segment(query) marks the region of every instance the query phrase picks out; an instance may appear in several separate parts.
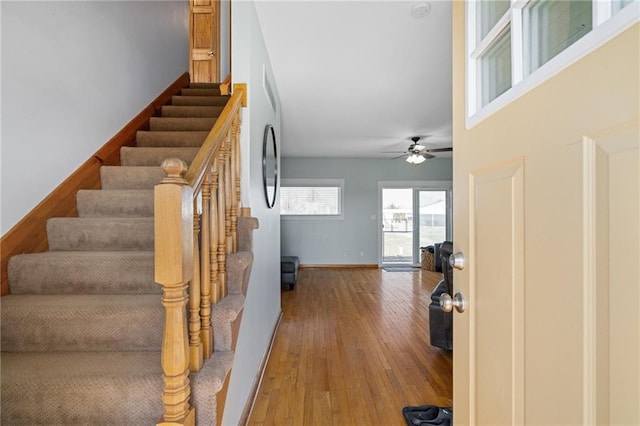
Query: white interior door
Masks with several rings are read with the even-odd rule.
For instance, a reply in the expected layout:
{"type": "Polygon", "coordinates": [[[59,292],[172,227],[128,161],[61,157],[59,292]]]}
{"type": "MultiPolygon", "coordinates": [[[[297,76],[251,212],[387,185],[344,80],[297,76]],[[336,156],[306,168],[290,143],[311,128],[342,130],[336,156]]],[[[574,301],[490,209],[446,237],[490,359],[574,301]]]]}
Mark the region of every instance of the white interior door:
{"type": "Polygon", "coordinates": [[[454,291],[463,294],[469,304],[465,312],[454,314],[454,423],[468,425],[549,424],[640,424],[640,284],[640,103],[639,25],[636,25],[470,129],[465,124],[465,5],[454,1],[454,249],[463,253],[467,263],[454,274],[454,291]]]}

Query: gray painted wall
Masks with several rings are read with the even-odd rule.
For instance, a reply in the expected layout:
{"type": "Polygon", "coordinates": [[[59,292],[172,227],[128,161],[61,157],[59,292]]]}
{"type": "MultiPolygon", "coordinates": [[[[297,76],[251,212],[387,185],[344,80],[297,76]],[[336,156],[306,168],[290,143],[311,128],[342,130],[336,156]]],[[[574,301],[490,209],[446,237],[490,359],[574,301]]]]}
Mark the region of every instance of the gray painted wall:
{"type": "Polygon", "coordinates": [[[260,364],[267,351],[273,331],[280,314],[280,228],[279,205],[272,209],[267,208],[263,193],[262,178],[262,150],[264,129],[268,123],[274,126],[276,135],[280,135],[280,116],[272,110],[263,87],[263,68],[270,77],[276,98],[277,90],[253,1],[232,2],[232,73],[233,83],[248,83],[248,108],[244,109],[241,139],[243,162],[242,170],[243,174],[242,203],[244,207],[251,207],[252,215],[260,220],[260,228],[254,232],[254,261],[230,381],[223,421],[225,425],[238,425],[254,383],[258,377],[260,364]]]}
{"type": "Polygon", "coordinates": [[[283,255],[298,255],[302,264],[378,264],[378,229],[379,225],[378,198],[378,181],[450,181],[452,177],[452,166],[451,159],[432,159],[421,165],[413,166],[401,160],[381,159],[296,158],[283,158],[281,170],[283,178],[318,178],[344,179],[344,219],[292,219],[282,218],[281,223],[281,249],[283,255]]]}
{"type": "Polygon", "coordinates": [[[1,1],[2,102],[1,215],[1,234],[5,233],[157,96],[163,90],[188,68],[188,1],[49,1],[43,2],[1,1]]]}
{"type": "Polygon", "coordinates": [[[231,33],[230,22],[231,16],[230,17],[231,9],[231,0],[220,0],[220,43],[219,50],[220,72],[220,81],[224,80],[230,72],[230,67],[231,39],[230,41],[231,33]]]}

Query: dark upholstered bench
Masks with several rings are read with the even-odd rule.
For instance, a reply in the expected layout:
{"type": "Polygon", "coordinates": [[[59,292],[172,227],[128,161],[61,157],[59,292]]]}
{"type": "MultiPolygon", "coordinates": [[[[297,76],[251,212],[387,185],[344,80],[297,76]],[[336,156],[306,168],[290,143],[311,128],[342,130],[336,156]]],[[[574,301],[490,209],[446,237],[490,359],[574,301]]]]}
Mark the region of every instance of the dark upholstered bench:
{"type": "Polygon", "coordinates": [[[288,285],[290,290],[293,290],[295,285],[297,281],[297,276],[299,265],[299,258],[296,256],[281,256],[281,285],[288,285]]]}

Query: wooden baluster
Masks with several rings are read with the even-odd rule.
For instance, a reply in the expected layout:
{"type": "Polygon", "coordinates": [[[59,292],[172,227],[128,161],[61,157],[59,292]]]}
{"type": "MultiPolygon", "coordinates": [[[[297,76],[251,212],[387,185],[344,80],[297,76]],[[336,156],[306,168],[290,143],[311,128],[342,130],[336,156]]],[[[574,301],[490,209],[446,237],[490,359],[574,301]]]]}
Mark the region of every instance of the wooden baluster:
{"type": "Polygon", "coordinates": [[[201,337],[200,299],[201,295],[199,247],[198,242],[200,229],[199,218],[197,211],[196,201],[194,201],[193,230],[194,235],[193,254],[194,263],[193,276],[189,288],[189,349],[190,353],[189,360],[189,367],[191,371],[199,371],[203,363],[203,347],[201,337]]]}
{"type": "Polygon", "coordinates": [[[232,132],[229,147],[230,156],[229,154],[230,174],[229,173],[230,186],[230,241],[231,251],[236,253],[237,249],[237,207],[235,193],[236,156],[235,145],[232,132]]]}
{"type": "Polygon", "coordinates": [[[226,197],[225,176],[226,172],[225,167],[225,153],[223,148],[218,157],[218,179],[219,183],[218,194],[218,246],[217,250],[218,272],[218,278],[220,290],[220,298],[224,297],[227,293],[226,270],[226,235],[225,228],[226,197]]]}
{"type": "Polygon", "coordinates": [[[229,254],[233,252],[232,221],[232,201],[235,196],[235,189],[232,185],[232,172],[231,165],[232,161],[231,154],[231,138],[228,139],[225,145],[225,195],[226,199],[225,220],[226,250],[226,254],[229,254]]]}
{"type": "Polygon", "coordinates": [[[201,277],[201,289],[202,295],[200,308],[201,314],[201,336],[203,344],[203,354],[205,359],[209,358],[213,351],[213,333],[211,325],[211,312],[210,277],[210,269],[209,265],[210,259],[210,236],[211,216],[210,209],[211,189],[210,174],[206,173],[202,185],[202,221],[201,244],[202,248],[201,277]]]}
{"type": "Polygon", "coordinates": [[[237,222],[238,219],[241,196],[240,177],[240,169],[241,165],[240,158],[240,129],[241,124],[238,113],[233,120],[231,128],[232,136],[232,159],[233,163],[232,172],[232,177],[234,193],[232,208],[232,227],[233,249],[235,253],[238,249],[237,222]]]}
{"type": "Polygon", "coordinates": [[[189,347],[186,308],[188,297],[186,291],[188,281],[193,277],[193,193],[183,177],[188,167],[182,160],[171,158],[163,161],[162,168],[166,176],[160,184],[155,186],[154,195],[155,280],[163,289],[162,301],[165,311],[161,358],[164,385],[162,394],[163,408],[163,415],[158,424],[163,426],[174,425],[195,425],[195,409],[190,406],[189,357],[189,347]]]}
{"type": "Polygon", "coordinates": [[[210,203],[211,209],[210,250],[210,276],[211,298],[211,303],[215,304],[219,301],[221,292],[220,291],[217,256],[217,249],[219,238],[218,207],[218,192],[219,188],[218,179],[219,179],[218,172],[214,167],[212,174],[211,195],[211,199],[210,203]]]}

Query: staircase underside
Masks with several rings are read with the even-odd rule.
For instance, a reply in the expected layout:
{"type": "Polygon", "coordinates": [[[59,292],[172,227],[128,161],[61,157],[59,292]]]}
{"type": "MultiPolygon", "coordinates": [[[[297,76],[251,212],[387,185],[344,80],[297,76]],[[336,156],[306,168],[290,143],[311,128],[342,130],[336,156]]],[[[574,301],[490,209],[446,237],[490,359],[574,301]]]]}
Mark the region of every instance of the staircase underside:
{"type": "MultiPolygon", "coordinates": [[[[228,99],[220,96],[217,85],[200,85],[184,89],[162,108],[161,116],[151,118],[148,130],[137,132],[137,147],[122,147],[121,166],[101,167],[101,190],[82,190],[77,193],[78,218],[50,218],[47,224],[48,252],[15,256],[9,260],[8,277],[11,295],[2,298],[1,418],[3,424],[128,425],[153,425],[161,418],[163,385],[160,353],[164,313],[160,298],[162,289],[154,282],[154,251],[153,187],[163,178],[159,165],[166,157],[177,157],[190,164],[228,99]]],[[[215,352],[205,363],[201,371],[190,375],[192,390],[191,404],[196,407],[197,424],[217,424],[216,398],[233,363],[231,325],[244,307],[244,293],[253,260],[251,252],[251,231],[257,227],[256,219],[238,218],[239,252],[227,256],[229,295],[212,307],[212,323],[215,339],[215,352]]]]}

